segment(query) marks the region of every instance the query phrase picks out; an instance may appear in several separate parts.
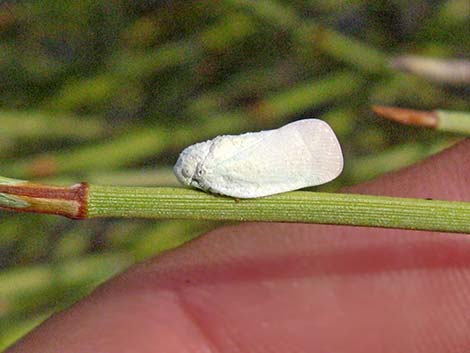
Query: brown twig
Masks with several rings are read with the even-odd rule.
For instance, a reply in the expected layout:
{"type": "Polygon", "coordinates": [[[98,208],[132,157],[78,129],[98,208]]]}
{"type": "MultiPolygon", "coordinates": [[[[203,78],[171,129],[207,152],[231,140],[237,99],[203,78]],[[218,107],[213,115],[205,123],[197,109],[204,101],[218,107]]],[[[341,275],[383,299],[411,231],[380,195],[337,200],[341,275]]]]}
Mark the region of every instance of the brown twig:
{"type": "Polygon", "coordinates": [[[27,182],[21,182],[17,183],[0,183],[0,207],[4,209],[20,212],[29,212],[51,214],[61,215],[74,219],[82,219],[86,218],[86,203],[88,187],[86,183],[77,184],[70,187],[58,187],[27,182]]]}
{"type": "Polygon", "coordinates": [[[432,128],[437,128],[439,120],[438,119],[438,115],[433,111],[424,111],[384,106],[376,105],[377,106],[372,106],[372,110],[377,114],[388,119],[399,122],[403,124],[410,125],[432,128]]]}

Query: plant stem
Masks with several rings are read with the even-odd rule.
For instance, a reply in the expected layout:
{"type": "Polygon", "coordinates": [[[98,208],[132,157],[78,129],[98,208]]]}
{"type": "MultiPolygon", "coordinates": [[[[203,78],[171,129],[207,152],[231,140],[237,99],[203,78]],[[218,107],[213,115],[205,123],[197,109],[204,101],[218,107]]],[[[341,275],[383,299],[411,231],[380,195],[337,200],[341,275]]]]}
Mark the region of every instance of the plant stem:
{"type": "Polygon", "coordinates": [[[390,59],[390,65],[395,69],[405,71],[425,78],[432,81],[453,84],[466,84],[470,83],[470,61],[461,59],[441,59],[422,56],[408,55],[404,55],[390,59]]]}
{"type": "Polygon", "coordinates": [[[414,125],[424,127],[433,128],[440,131],[455,133],[463,135],[470,136],[470,113],[466,112],[459,112],[439,110],[433,111],[424,111],[392,107],[378,106],[373,106],[372,109],[375,113],[383,117],[408,125],[414,125]]]}
{"type": "Polygon", "coordinates": [[[465,135],[470,136],[470,113],[466,112],[460,112],[450,111],[438,110],[434,112],[438,118],[438,124],[437,129],[443,131],[461,134],[465,135]]]}
{"type": "Polygon", "coordinates": [[[81,184],[66,188],[60,188],[28,183],[12,184],[10,180],[7,184],[0,184],[0,195],[7,195],[7,201],[3,205],[0,197],[0,206],[11,210],[58,214],[77,219],[109,217],[172,219],[295,222],[380,227],[470,233],[470,202],[464,202],[360,195],[311,192],[292,192],[261,198],[239,200],[221,196],[217,196],[186,188],[105,186],[81,184]]]}
{"type": "Polygon", "coordinates": [[[193,190],[181,188],[145,188],[100,186],[92,185],[89,190],[88,217],[128,217],[173,218],[209,220],[259,221],[299,222],[353,225],[462,232],[470,232],[470,203],[384,197],[363,195],[323,193],[313,192],[292,192],[263,198],[244,200],[235,200],[231,198],[216,196],[193,190]]]}

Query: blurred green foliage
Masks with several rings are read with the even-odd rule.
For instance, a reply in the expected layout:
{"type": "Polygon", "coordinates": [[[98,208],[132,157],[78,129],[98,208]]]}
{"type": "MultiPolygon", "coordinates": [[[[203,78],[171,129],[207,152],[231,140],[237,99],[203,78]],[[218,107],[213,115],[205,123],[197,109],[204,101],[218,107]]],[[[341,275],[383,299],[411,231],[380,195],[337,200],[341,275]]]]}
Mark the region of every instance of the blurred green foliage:
{"type": "MultiPolygon", "coordinates": [[[[187,145],[215,135],[276,127],[290,120],[315,116],[327,120],[338,134],[345,152],[346,168],[342,178],[321,188],[332,190],[410,164],[449,144],[449,137],[433,132],[395,125],[372,115],[369,111],[370,104],[400,105],[420,109],[465,109],[470,95],[468,88],[433,84],[408,74],[393,72],[387,65],[388,56],[406,53],[460,58],[470,53],[470,10],[466,0],[430,1],[421,0],[403,1],[312,0],[280,1],[261,0],[143,1],[42,0],[0,2],[0,130],[1,174],[10,177],[37,179],[46,178],[60,184],[86,180],[96,183],[140,185],[171,185],[176,183],[170,171],[179,151],[187,145]]],[[[134,263],[181,244],[215,225],[176,221],[110,220],[75,222],[52,216],[18,215],[2,212],[0,218],[0,349],[4,348],[55,311],[62,309],[84,296],[98,284],[134,263]]]]}

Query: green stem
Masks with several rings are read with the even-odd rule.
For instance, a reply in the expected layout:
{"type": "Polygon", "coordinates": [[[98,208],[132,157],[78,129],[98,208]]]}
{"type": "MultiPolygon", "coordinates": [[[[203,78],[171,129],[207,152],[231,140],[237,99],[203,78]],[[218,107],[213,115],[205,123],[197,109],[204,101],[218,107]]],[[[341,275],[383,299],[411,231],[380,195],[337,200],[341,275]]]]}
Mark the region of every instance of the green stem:
{"type": "Polygon", "coordinates": [[[450,132],[470,136],[470,112],[459,112],[439,110],[435,112],[438,118],[438,124],[436,128],[441,131],[450,132]]]}
{"type": "Polygon", "coordinates": [[[470,233],[470,203],[419,199],[399,198],[363,195],[310,192],[292,192],[263,198],[238,200],[183,188],[146,188],[90,185],[88,193],[87,218],[108,217],[135,217],[164,219],[173,218],[203,220],[264,221],[317,223],[398,228],[470,233]]]}
{"type": "Polygon", "coordinates": [[[293,222],[364,226],[468,233],[470,233],[470,202],[445,201],[426,199],[400,198],[379,196],[298,191],[254,199],[237,199],[214,195],[187,188],[104,186],[83,183],[74,185],[68,188],[37,184],[4,178],[0,178],[0,207],[14,211],[56,214],[76,219],[108,217],[170,219],[213,220],[276,222],[293,222]]]}

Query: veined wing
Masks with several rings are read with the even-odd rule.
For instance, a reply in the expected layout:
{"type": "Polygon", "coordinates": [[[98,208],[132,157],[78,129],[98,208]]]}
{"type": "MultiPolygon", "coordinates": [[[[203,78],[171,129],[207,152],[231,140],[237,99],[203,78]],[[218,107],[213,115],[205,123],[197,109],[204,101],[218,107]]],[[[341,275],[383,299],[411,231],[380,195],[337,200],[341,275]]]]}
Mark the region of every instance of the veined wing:
{"type": "Polygon", "coordinates": [[[278,129],[251,134],[257,141],[245,145],[243,139],[244,135],[232,137],[241,139],[236,141],[224,140],[223,144],[215,143],[205,165],[206,172],[205,180],[211,191],[231,196],[243,198],[258,197],[325,183],[335,178],[341,172],[343,164],[341,149],[334,133],[326,123],[312,118],[295,122],[278,129]],[[234,148],[227,148],[227,145],[240,147],[240,149],[234,148]],[[226,153],[230,149],[230,154],[226,153]]]}

